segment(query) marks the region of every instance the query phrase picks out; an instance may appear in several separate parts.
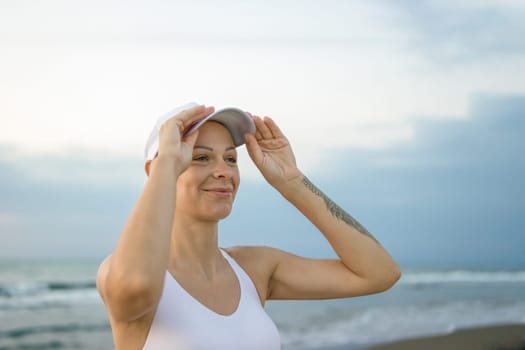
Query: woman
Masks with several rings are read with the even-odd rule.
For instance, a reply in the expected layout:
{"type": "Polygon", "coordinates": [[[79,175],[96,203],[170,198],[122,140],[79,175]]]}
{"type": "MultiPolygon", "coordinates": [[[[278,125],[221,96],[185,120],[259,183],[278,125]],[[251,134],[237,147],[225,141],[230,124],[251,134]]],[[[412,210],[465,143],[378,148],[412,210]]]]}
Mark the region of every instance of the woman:
{"type": "Polygon", "coordinates": [[[180,108],[168,121],[160,120],[148,143],[146,169],[148,180],[124,228],[113,254],[103,261],[97,275],[97,287],[107,307],[116,349],[176,349],[193,350],[216,349],[280,349],[280,339],[275,326],[263,309],[266,299],[313,299],[344,298],[380,292],[390,288],[400,277],[399,268],[382,246],[354,219],[325,195],[297,168],[290,144],[273,120],[238,112],[228,116],[213,114],[214,108],[197,105],[180,108]],[[300,257],[275,248],[259,246],[240,246],[224,249],[218,248],[218,222],[230,214],[239,182],[236,147],[244,142],[251,158],[266,180],[316,226],[333,248],[339,259],[313,259],[300,257]]]}

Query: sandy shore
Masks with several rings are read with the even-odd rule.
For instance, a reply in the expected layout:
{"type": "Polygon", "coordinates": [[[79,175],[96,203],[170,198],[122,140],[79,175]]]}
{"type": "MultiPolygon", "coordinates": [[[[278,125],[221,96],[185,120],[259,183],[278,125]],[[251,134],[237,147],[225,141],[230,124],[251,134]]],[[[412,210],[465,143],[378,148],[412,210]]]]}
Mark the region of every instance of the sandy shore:
{"type": "Polygon", "coordinates": [[[414,350],[418,349],[431,350],[459,349],[472,350],[525,350],[525,324],[514,325],[492,326],[472,329],[459,330],[451,334],[440,336],[435,336],[399,341],[394,343],[374,346],[367,350],[414,350]]]}

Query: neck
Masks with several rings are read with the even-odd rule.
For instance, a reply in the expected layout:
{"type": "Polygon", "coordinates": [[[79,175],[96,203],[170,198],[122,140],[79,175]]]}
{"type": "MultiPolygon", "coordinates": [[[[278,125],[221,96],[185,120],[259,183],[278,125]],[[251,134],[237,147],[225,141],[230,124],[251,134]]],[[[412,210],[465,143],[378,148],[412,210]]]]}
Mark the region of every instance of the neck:
{"type": "Polygon", "coordinates": [[[176,270],[183,270],[191,273],[200,275],[204,278],[211,279],[216,275],[222,254],[220,253],[218,245],[218,222],[196,222],[193,220],[180,220],[175,220],[173,227],[170,251],[170,266],[176,270]]]}

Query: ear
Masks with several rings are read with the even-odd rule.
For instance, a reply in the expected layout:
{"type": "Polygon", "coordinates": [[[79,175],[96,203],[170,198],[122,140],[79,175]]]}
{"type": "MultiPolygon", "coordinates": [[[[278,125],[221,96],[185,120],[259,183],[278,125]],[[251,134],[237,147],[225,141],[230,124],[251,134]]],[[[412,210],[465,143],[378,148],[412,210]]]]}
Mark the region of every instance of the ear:
{"type": "Polygon", "coordinates": [[[144,167],[145,169],[145,171],[148,177],[150,175],[151,163],[153,161],[149,160],[147,161],[146,162],[144,167]]]}

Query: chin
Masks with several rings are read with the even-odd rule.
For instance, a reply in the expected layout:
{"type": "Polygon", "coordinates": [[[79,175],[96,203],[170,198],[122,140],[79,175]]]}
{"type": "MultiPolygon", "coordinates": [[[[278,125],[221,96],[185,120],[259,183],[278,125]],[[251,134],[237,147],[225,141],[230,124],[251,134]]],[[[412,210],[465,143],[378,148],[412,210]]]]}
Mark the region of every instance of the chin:
{"type": "Polygon", "coordinates": [[[207,211],[205,217],[207,220],[214,221],[218,221],[222,220],[226,218],[230,215],[231,211],[231,207],[227,209],[221,210],[211,210],[207,211]]]}

